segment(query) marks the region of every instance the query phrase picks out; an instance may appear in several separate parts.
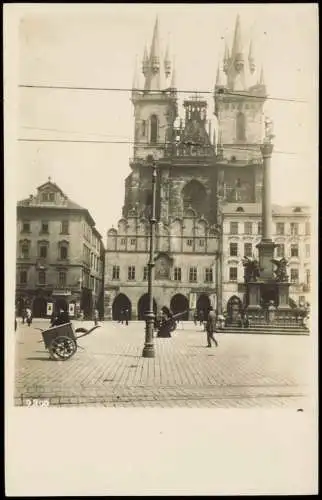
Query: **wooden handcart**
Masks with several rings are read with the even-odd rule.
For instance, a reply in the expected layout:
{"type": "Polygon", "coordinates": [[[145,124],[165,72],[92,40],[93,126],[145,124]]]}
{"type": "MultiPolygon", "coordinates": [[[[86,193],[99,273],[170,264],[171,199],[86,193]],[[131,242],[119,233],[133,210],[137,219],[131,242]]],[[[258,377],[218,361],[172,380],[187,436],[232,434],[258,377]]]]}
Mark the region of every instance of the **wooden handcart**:
{"type": "Polygon", "coordinates": [[[75,330],[70,322],[65,324],[54,326],[46,330],[41,330],[44,344],[49,353],[51,359],[58,361],[64,361],[72,357],[76,353],[78,345],[77,344],[77,340],[91,333],[100,326],[97,325],[88,330],[81,328],[75,330]],[[77,332],[81,332],[81,335],[76,336],[77,332]]]}

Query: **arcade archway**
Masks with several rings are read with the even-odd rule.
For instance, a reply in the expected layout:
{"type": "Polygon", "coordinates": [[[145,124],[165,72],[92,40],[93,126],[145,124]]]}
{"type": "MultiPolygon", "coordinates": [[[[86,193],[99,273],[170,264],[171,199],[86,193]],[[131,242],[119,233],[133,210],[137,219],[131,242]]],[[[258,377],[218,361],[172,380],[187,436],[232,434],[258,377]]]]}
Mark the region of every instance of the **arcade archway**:
{"type": "Polygon", "coordinates": [[[38,318],[46,317],[47,309],[47,302],[45,298],[43,297],[36,297],[33,302],[32,310],[33,316],[33,317],[38,318]]]}
{"type": "Polygon", "coordinates": [[[180,318],[183,320],[188,320],[189,314],[189,302],[187,298],[183,295],[181,294],[177,294],[172,297],[172,298],[170,302],[170,307],[171,311],[175,314],[184,312],[186,311],[185,315],[180,318]]]}
{"type": "Polygon", "coordinates": [[[203,311],[204,317],[205,318],[207,318],[210,308],[210,304],[211,305],[209,296],[206,294],[202,294],[198,297],[196,307],[198,312],[203,311]]]}
{"type": "MultiPolygon", "coordinates": [[[[149,298],[147,293],[143,295],[142,295],[138,302],[138,319],[141,320],[145,320],[146,318],[146,313],[149,309],[149,298]]],[[[157,312],[157,305],[155,299],[153,299],[153,309],[155,315],[157,312]]]]}
{"type": "Polygon", "coordinates": [[[112,319],[117,321],[121,318],[121,314],[122,310],[127,309],[128,309],[129,313],[129,319],[131,319],[131,311],[132,307],[131,306],[131,302],[128,297],[124,294],[120,293],[114,300],[112,306],[112,319]]]}

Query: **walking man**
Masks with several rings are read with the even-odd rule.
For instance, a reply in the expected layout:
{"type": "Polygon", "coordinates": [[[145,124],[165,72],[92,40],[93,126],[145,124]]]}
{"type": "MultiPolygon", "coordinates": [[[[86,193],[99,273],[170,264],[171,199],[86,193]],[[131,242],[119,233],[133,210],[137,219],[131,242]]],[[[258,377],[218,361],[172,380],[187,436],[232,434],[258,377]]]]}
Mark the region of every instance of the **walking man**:
{"type": "Polygon", "coordinates": [[[94,312],[94,325],[97,326],[99,317],[99,313],[97,309],[95,309],[94,312]]]}
{"type": "Polygon", "coordinates": [[[129,320],[129,310],[127,309],[125,309],[124,314],[124,318],[126,326],[128,326],[129,322],[128,324],[129,320]]]}
{"type": "Polygon", "coordinates": [[[212,345],[211,341],[215,341],[214,342],[217,348],[218,347],[218,343],[214,336],[216,325],[216,316],[215,311],[214,311],[212,306],[210,306],[210,308],[206,324],[207,340],[207,347],[212,347],[212,345]]]}

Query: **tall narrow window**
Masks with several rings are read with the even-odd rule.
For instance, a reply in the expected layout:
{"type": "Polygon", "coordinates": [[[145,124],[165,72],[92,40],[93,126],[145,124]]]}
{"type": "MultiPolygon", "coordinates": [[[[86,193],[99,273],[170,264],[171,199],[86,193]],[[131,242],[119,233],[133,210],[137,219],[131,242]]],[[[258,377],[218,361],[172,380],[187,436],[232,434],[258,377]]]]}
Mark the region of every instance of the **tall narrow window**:
{"type": "Polygon", "coordinates": [[[20,271],[20,284],[26,284],[27,282],[27,271],[23,270],[24,271],[20,271]]]}
{"type": "Polygon", "coordinates": [[[131,281],[135,280],[135,266],[129,266],[128,269],[128,280],[131,281]]]}
{"type": "Polygon", "coordinates": [[[47,246],[45,245],[41,245],[39,248],[39,257],[45,259],[47,258],[47,246]]]}
{"type": "Polygon", "coordinates": [[[143,280],[146,281],[148,280],[148,266],[144,266],[143,273],[143,280]]]}
{"type": "Polygon", "coordinates": [[[213,272],[212,268],[206,268],[205,271],[205,282],[210,283],[214,282],[213,281],[213,272]]]}
{"type": "Polygon", "coordinates": [[[250,235],[252,234],[252,222],[245,222],[244,225],[244,230],[245,234],[250,235]]]}
{"type": "Polygon", "coordinates": [[[30,258],[29,257],[29,243],[25,242],[21,245],[21,258],[26,259],[30,258]]]}
{"type": "Polygon", "coordinates": [[[154,144],[157,143],[158,129],[158,119],[156,115],[152,115],[150,121],[150,143],[154,144]]]}
{"type": "Polygon", "coordinates": [[[60,259],[62,260],[66,260],[68,257],[68,250],[67,246],[61,246],[60,249],[60,259]]]}
{"type": "Polygon", "coordinates": [[[306,276],[306,282],[307,286],[310,286],[310,271],[308,268],[305,272],[306,276]]]}
{"type": "Polygon", "coordinates": [[[252,257],[253,252],[252,247],[252,243],[245,243],[244,246],[244,256],[247,257],[252,257]]]}
{"type": "Polygon", "coordinates": [[[282,258],[285,256],[285,248],[284,244],[279,244],[276,249],[276,251],[277,257],[282,258]]]}
{"type": "Polygon", "coordinates": [[[238,254],[238,244],[236,243],[230,243],[230,256],[237,256],[238,254]]]}
{"type": "Polygon", "coordinates": [[[189,281],[192,282],[197,282],[197,267],[190,267],[189,272],[189,281]]]}
{"type": "Polygon", "coordinates": [[[237,281],[237,275],[238,277],[237,271],[237,267],[230,267],[229,270],[229,281],[237,281]]]}
{"type": "Polygon", "coordinates": [[[65,220],[66,221],[62,221],[61,230],[61,234],[68,234],[69,232],[69,221],[65,220]]]}
{"type": "Polygon", "coordinates": [[[236,122],[236,136],[237,140],[244,141],[246,138],[246,122],[245,115],[241,112],[240,111],[237,115],[236,122]]]}
{"type": "Polygon", "coordinates": [[[120,266],[116,265],[114,265],[112,269],[112,279],[115,280],[119,280],[120,276],[120,266]]]}
{"type": "Polygon", "coordinates": [[[179,267],[175,267],[174,270],[174,281],[181,281],[181,268],[179,267]]]}
{"type": "Polygon", "coordinates": [[[292,270],[291,268],[290,279],[292,283],[298,283],[299,279],[299,270],[295,268],[293,268],[292,270]]]}
{"type": "Polygon", "coordinates": [[[238,234],[238,222],[230,222],[230,234],[238,234]]]}
{"type": "Polygon", "coordinates": [[[46,272],[44,271],[39,271],[38,276],[38,284],[41,285],[45,285],[46,283],[46,272]]]}
{"type": "Polygon", "coordinates": [[[60,271],[59,274],[58,279],[60,288],[61,287],[65,287],[66,285],[66,272],[64,271],[60,271]]]}
{"type": "Polygon", "coordinates": [[[299,256],[299,252],[298,245],[296,244],[291,244],[291,257],[297,257],[299,256]]]}

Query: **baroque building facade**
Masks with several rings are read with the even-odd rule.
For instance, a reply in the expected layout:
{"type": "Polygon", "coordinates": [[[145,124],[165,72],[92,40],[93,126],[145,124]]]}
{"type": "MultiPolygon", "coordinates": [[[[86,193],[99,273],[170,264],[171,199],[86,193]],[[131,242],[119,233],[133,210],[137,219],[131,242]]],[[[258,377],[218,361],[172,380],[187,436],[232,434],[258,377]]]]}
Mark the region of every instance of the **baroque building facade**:
{"type": "MultiPolygon", "coordinates": [[[[237,302],[243,306],[245,296],[244,271],[242,261],[243,257],[254,258],[258,259],[258,251],[257,246],[260,241],[262,232],[261,221],[261,206],[255,203],[249,204],[227,203],[222,206],[222,217],[223,223],[221,264],[223,271],[222,281],[223,309],[228,310],[233,302],[237,302]]],[[[277,246],[275,250],[274,259],[286,258],[288,262],[287,271],[288,277],[291,284],[289,292],[290,300],[290,306],[301,305],[310,302],[311,280],[310,252],[311,252],[310,208],[306,206],[286,206],[272,205],[273,238],[277,246]]]]}
{"type": "Polygon", "coordinates": [[[71,317],[77,317],[82,310],[85,317],[92,318],[94,306],[99,308],[103,318],[103,294],[104,260],[105,251],[101,235],[95,227],[95,223],[88,210],[70,200],[56,184],[49,179],[46,183],[38,187],[36,195],[32,195],[27,199],[17,202],[17,247],[16,270],[16,301],[17,311],[20,316],[24,308],[28,306],[32,309],[34,317],[49,317],[57,306],[67,306],[71,317]]]}
{"type": "MultiPolygon", "coordinates": [[[[130,165],[131,171],[125,182],[125,195],[122,216],[117,225],[108,231],[105,262],[105,281],[104,298],[106,319],[117,319],[123,307],[130,310],[132,319],[142,319],[147,308],[147,269],[149,245],[149,220],[152,204],[151,155],[157,167],[156,217],[157,221],[156,236],[155,274],[153,291],[155,311],[165,305],[175,312],[190,310],[186,317],[191,317],[195,308],[207,311],[212,303],[221,313],[227,306],[229,295],[243,297],[243,292],[239,282],[243,257],[241,248],[234,257],[226,254],[231,243],[227,228],[236,214],[231,207],[240,207],[237,217],[248,217],[254,226],[260,220],[263,184],[263,163],[261,151],[265,125],[264,110],[267,94],[263,70],[256,67],[252,43],[245,49],[239,16],[237,16],[231,49],[226,43],[223,61],[218,67],[213,97],[215,126],[210,118],[206,99],[196,96],[184,99],[181,115],[179,111],[175,69],[167,48],[163,58],[160,45],[158,19],[155,24],[150,51],[145,50],[142,65],[144,81],[140,84],[140,75],[135,74],[132,87],[132,101],[134,108],[134,150],[130,165]]],[[[246,243],[254,245],[253,237],[246,241],[243,250],[250,251],[246,243]]],[[[281,216],[282,212],[274,214],[275,219],[281,216]]]]}

